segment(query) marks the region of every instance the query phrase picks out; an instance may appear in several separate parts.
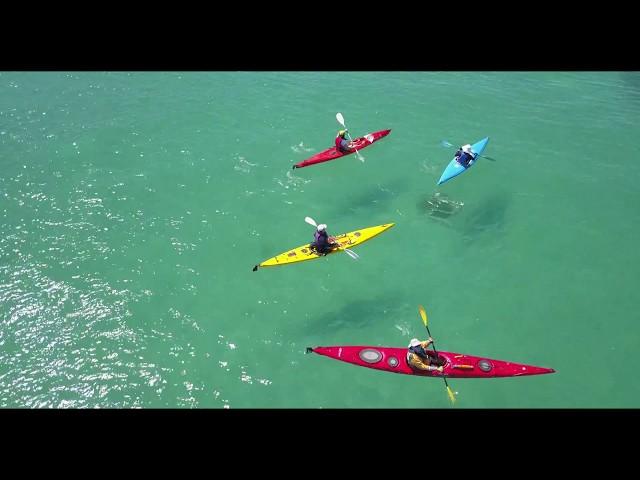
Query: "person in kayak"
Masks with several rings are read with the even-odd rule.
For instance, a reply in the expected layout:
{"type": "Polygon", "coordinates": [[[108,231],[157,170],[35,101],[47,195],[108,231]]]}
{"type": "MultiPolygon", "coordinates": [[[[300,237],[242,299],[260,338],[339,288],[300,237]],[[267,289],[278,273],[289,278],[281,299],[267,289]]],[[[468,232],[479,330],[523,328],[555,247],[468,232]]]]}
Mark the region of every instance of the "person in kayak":
{"type": "Polygon", "coordinates": [[[407,354],[407,362],[412,368],[420,370],[443,372],[443,365],[435,365],[438,361],[437,357],[431,355],[427,350],[428,346],[433,343],[433,339],[431,337],[427,340],[422,342],[415,338],[411,340],[407,354]]]}
{"type": "Polygon", "coordinates": [[[319,224],[314,235],[314,242],[311,243],[311,248],[315,249],[320,255],[327,255],[336,245],[335,241],[335,237],[329,236],[326,230],[327,224],[319,224]]]}
{"type": "Polygon", "coordinates": [[[340,130],[336,138],[335,142],[335,146],[338,151],[344,153],[350,153],[352,144],[345,138],[348,130],[340,130]]]}
{"type": "Polygon", "coordinates": [[[471,146],[472,145],[469,144],[459,147],[458,151],[456,152],[455,157],[462,166],[466,168],[470,166],[476,158],[476,156],[471,150],[471,146]]]}

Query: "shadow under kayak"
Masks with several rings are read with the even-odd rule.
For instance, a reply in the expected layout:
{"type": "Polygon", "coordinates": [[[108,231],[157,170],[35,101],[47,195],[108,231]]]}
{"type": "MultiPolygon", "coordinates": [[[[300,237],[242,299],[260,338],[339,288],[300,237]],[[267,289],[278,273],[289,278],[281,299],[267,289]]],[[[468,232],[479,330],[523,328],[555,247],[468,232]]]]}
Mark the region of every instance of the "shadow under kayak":
{"type": "Polygon", "coordinates": [[[472,164],[466,167],[460,164],[455,157],[447,166],[437,184],[439,185],[463,173],[475,164],[482,154],[489,140],[489,136],[471,145],[471,151],[477,155],[472,164]]]}
{"type": "Polygon", "coordinates": [[[305,160],[293,165],[292,169],[300,168],[340,158],[347,155],[354,153],[356,149],[359,151],[367,147],[388,135],[391,130],[389,129],[371,133],[353,140],[356,148],[346,152],[338,151],[335,146],[321,152],[305,160]]]}
{"type": "MultiPolygon", "coordinates": [[[[409,366],[406,358],[408,348],[360,346],[331,346],[329,347],[308,347],[306,352],[319,354],[337,360],[364,367],[396,373],[421,376],[438,377],[442,376],[441,372],[416,370],[409,366]]],[[[451,352],[438,351],[438,359],[444,368],[444,375],[450,378],[482,378],[511,377],[555,373],[554,369],[522,364],[451,352]]]]}

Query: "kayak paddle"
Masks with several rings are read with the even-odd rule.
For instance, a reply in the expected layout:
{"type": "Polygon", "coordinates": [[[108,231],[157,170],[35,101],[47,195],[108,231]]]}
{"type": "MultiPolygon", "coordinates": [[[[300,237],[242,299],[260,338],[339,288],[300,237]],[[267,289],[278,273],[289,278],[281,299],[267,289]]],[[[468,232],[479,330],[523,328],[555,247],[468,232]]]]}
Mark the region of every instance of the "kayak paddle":
{"type": "MultiPolygon", "coordinates": [[[[352,251],[344,247],[339,246],[337,249],[343,251],[349,255],[349,256],[355,260],[359,260],[359,255],[352,251]]],[[[312,218],[307,216],[306,218],[305,216],[305,222],[317,228],[317,226],[316,222],[312,218]]]]}
{"type": "MultiPolygon", "coordinates": [[[[454,147],[454,145],[449,142],[445,140],[442,140],[441,143],[442,146],[447,148],[454,147]]],[[[495,162],[496,160],[490,157],[488,157],[484,155],[480,155],[480,157],[485,158],[491,161],[495,162]]]]}
{"type": "MultiPolygon", "coordinates": [[[[431,336],[428,325],[428,321],[426,312],[423,306],[419,304],[419,312],[430,338],[431,336]]],[[[449,398],[451,400],[452,404],[455,403],[455,397],[453,392],[449,386],[444,373],[442,373],[442,377],[444,380],[449,398]]],[[[432,342],[433,349],[438,357],[437,351],[435,347],[435,342],[432,342]]]]}
{"type": "MultiPolygon", "coordinates": [[[[353,140],[349,133],[347,128],[345,124],[344,118],[340,112],[339,111],[336,115],[336,117],[337,121],[343,126],[346,131],[347,129],[347,134],[351,142],[353,142],[353,140]]],[[[358,149],[354,147],[356,155],[361,162],[364,162],[364,158],[359,154],[358,149]]]]}

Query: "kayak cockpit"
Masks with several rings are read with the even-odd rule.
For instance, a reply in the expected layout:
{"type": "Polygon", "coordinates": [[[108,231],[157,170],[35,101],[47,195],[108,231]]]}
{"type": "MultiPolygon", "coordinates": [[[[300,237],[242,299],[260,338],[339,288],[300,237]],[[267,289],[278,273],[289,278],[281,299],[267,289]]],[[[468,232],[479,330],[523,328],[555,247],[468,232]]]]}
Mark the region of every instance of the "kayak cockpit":
{"type": "MultiPolygon", "coordinates": [[[[431,351],[426,351],[428,358],[429,356],[430,365],[432,366],[441,367],[439,366],[445,367],[449,363],[447,357],[440,355],[436,355],[436,353],[431,351]]],[[[414,366],[409,360],[410,356],[410,352],[407,353],[405,357],[405,362],[409,368],[416,372],[423,372],[425,371],[414,366]]]]}

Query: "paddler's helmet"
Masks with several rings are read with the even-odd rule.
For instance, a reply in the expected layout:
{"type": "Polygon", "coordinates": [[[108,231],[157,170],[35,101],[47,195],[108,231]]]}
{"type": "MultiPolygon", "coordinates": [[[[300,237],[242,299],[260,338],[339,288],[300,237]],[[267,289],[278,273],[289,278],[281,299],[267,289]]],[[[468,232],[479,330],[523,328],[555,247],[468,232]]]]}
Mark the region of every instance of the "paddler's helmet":
{"type": "Polygon", "coordinates": [[[466,153],[470,153],[470,151],[471,145],[469,144],[462,146],[462,151],[466,153]]]}
{"type": "Polygon", "coordinates": [[[421,344],[421,343],[418,339],[414,338],[410,341],[409,347],[415,347],[421,344]]]}
{"type": "Polygon", "coordinates": [[[317,230],[319,231],[323,231],[326,230],[327,226],[326,224],[321,224],[317,226],[317,230]]]}
{"type": "Polygon", "coordinates": [[[348,130],[341,130],[338,132],[338,136],[343,137],[346,135],[347,131],[348,130]]]}

